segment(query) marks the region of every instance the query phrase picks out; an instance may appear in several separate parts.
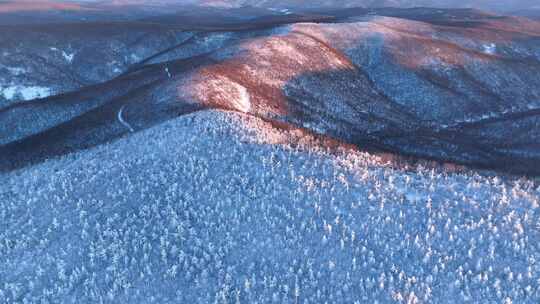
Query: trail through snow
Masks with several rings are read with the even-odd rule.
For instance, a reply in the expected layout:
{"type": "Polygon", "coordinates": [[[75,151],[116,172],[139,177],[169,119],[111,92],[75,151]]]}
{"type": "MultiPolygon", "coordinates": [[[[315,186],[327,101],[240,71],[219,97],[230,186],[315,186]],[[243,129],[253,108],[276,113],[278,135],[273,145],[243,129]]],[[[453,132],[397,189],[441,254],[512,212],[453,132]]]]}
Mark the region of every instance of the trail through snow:
{"type": "Polygon", "coordinates": [[[129,129],[130,132],[134,132],[134,130],[129,123],[126,122],[123,118],[123,113],[125,106],[124,104],[120,109],[117,116],[119,122],[124,126],[129,129]]]}

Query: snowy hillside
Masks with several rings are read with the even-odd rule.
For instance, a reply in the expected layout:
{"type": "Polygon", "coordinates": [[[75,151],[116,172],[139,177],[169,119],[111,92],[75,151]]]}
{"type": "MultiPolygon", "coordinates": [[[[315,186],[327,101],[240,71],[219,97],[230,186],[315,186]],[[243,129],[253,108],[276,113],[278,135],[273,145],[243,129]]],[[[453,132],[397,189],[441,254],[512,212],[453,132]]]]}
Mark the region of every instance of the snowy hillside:
{"type": "Polygon", "coordinates": [[[278,130],[262,120],[230,112],[206,111],[179,118],[108,145],[47,162],[23,171],[2,176],[0,264],[0,295],[9,302],[58,302],[153,303],[176,302],[343,303],[450,303],[463,302],[486,303],[532,303],[540,299],[539,234],[540,187],[532,181],[480,175],[471,171],[453,173],[436,168],[393,166],[382,157],[337,146],[332,148],[302,132],[278,130]]]}
{"type": "Polygon", "coordinates": [[[82,87],[109,80],[127,71],[129,67],[137,63],[161,50],[178,44],[192,36],[188,33],[163,26],[130,24],[117,25],[105,24],[96,24],[86,27],[50,25],[30,26],[4,26],[4,34],[0,37],[2,57],[0,55],[0,108],[20,101],[36,99],[80,89],[82,87]]]}

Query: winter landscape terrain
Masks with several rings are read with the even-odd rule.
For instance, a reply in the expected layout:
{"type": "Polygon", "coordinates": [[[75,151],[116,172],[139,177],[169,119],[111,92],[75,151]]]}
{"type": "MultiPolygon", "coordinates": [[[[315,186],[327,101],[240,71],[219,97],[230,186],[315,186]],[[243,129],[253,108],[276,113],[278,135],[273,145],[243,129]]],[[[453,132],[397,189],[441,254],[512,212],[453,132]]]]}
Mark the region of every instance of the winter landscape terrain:
{"type": "Polygon", "coordinates": [[[325,1],[191,0],[37,1],[9,0],[0,2],[0,303],[540,303],[540,22],[537,1],[373,1],[361,0],[325,1]]]}

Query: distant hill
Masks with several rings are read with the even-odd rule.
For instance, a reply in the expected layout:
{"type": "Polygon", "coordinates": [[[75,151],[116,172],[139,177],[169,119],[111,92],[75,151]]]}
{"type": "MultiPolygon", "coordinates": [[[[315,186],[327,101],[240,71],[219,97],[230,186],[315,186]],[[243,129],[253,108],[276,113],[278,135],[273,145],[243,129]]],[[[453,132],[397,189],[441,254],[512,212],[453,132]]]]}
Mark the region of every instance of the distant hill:
{"type": "Polygon", "coordinates": [[[539,19],[540,21],[540,7],[538,8],[526,9],[515,11],[511,13],[513,15],[522,16],[534,19],[539,19]]]}
{"type": "Polygon", "coordinates": [[[540,40],[540,23],[523,18],[500,16],[470,9],[389,8],[375,9],[321,9],[310,14],[297,12],[293,9],[276,13],[270,9],[261,17],[254,8],[237,9],[205,9],[200,14],[172,13],[164,17],[117,23],[83,23],[66,26],[51,25],[7,27],[0,41],[0,52],[15,55],[0,57],[0,106],[0,166],[12,168],[109,141],[130,130],[144,129],[183,114],[210,108],[223,108],[253,115],[267,120],[285,122],[336,138],[355,145],[420,157],[513,171],[539,173],[540,135],[536,130],[540,116],[540,40]],[[131,126],[126,128],[119,117],[130,116],[131,126]]]}

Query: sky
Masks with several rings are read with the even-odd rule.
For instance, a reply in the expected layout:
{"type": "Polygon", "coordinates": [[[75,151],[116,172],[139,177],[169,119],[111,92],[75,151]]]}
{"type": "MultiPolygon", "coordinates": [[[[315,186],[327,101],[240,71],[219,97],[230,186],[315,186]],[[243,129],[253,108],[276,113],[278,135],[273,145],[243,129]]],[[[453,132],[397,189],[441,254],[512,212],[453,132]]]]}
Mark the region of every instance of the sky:
{"type": "MultiPolygon", "coordinates": [[[[517,10],[527,8],[540,8],[540,0],[198,0],[151,0],[157,2],[198,2],[204,5],[208,3],[218,4],[222,3],[225,5],[231,4],[236,5],[240,5],[244,4],[256,6],[273,6],[277,4],[284,6],[290,5],[295,6],[299,5],[304,7],[317,5],[330,6],[389,6],[404,7],[418,6],[441,7],[471,7],[485,9],[492,9],[494,8],[506,10],[517,10]]],[[[119,2],[126,1],[124,2],[134,1],[144,3],[150,2],[143,0],[113,0],[119,2]]]]}
{"type": "Polygon", "coordinates": [[[528,9],[540,9],[540,0],[0,0],[0,6],[11,3],[12,5],[16,3],[18,8],[25,5],[32,6],[39,6],[39,3],[55,4],[68,2],[75,3],[97,3],[121,5],[128,4],[159,4],[163,5],[172,4],[198,4],[206,6],[213,6],[236,7],[246,5],[268,7],[300,7],[333,6],[341,7],[364,6],[375,7],[380,6],[403,7],[425,6],[432,7],[470,7],[484,9],[508,11],[528,9]]]}

